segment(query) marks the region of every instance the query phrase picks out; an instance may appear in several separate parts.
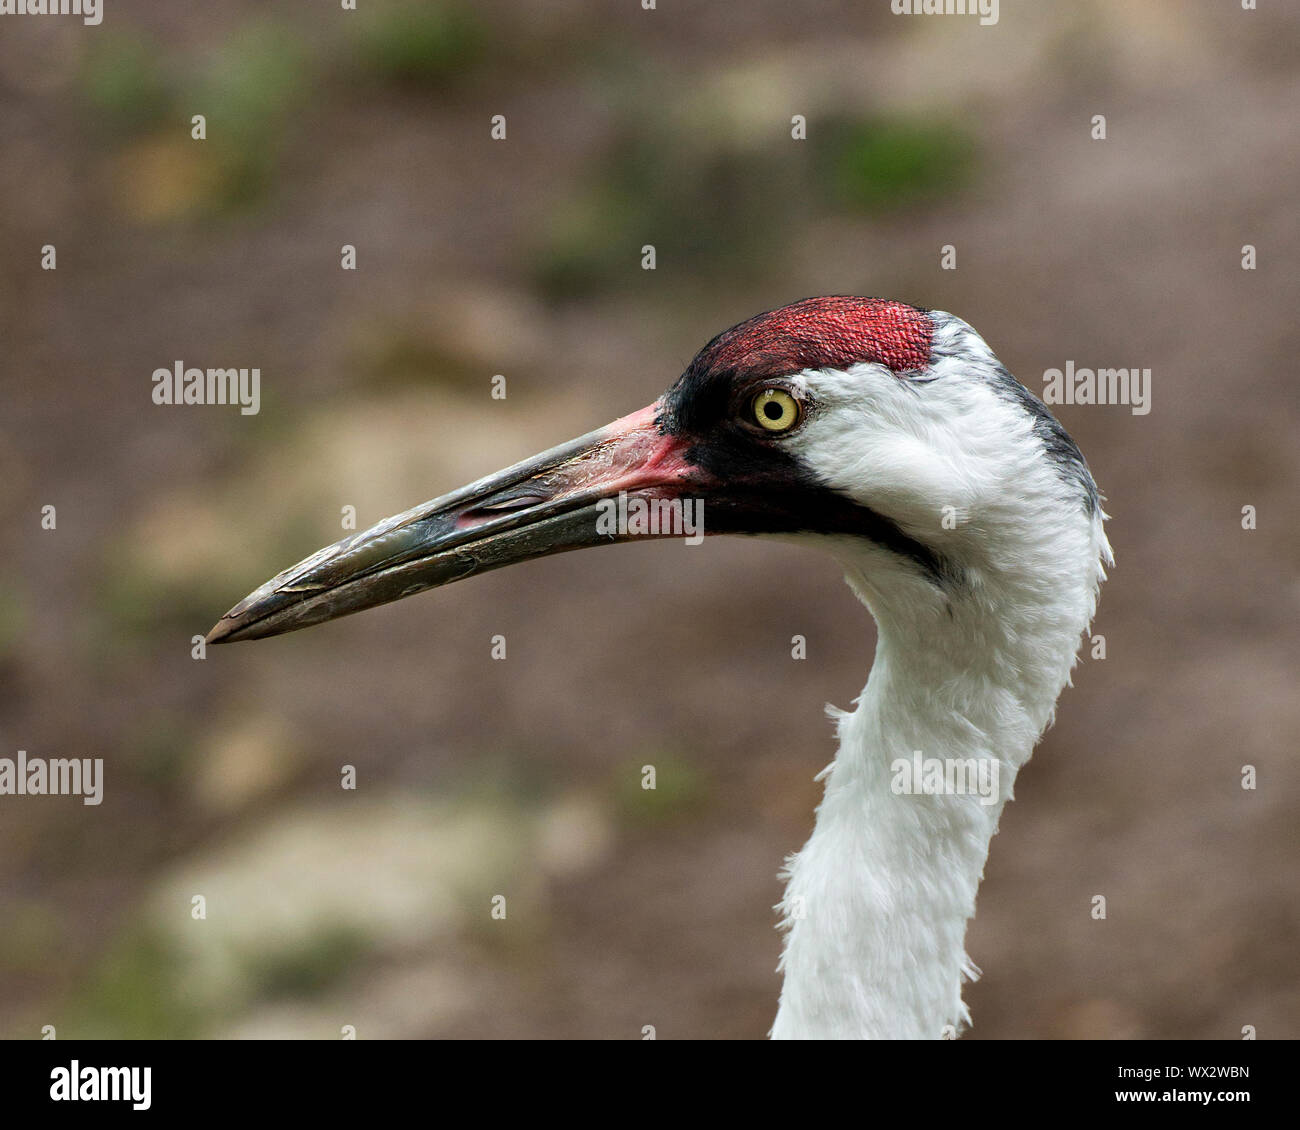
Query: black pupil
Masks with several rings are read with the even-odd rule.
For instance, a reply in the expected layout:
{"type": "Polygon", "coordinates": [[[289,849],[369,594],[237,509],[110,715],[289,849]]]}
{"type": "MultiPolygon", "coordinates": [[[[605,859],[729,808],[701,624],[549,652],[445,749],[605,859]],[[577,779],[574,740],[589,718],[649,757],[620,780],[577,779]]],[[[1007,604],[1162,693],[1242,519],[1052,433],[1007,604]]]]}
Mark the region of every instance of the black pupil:
{"type": "Polygon", "coordinates": [[[764,406],[764,413],[767,418],[774,421],[780,419],[784,413],[783,406],[774,401],[768,401],[764,406]]]}

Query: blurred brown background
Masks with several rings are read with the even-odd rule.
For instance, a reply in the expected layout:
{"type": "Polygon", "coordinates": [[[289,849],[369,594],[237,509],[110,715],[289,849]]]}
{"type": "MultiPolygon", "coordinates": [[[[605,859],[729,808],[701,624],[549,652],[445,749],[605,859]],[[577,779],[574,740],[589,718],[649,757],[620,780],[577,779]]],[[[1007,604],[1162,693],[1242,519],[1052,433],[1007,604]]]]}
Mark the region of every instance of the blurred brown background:
{"type": "Polygon", "coordinates": [[[0,756],[105,758],[105,801],[0,796],[0,1033],[12,1036],[310,1036],[602,1037],[762,1037],[776,1010],[778,865],[806,839],[833,744],[822,703],[850,704],[870,669],[874,630],[827,558],[742,538],[626,546],[538,562],[295,635],[190,658],[191,638],[272,573],[341,536],[340,508],[355,505],[360,527],[653,400],[710,335],[759,310],[819,293],[879,294],[958,312],[1034,392],[1063,363],[1152,368],[1153,408],[1061,407],[1107,498],[1117,562],[1099,605],[1107,659],[1084,658],[995,838],[968,949],[986,976],[967,990],[978,1038],[1300,1036],[1297,792],[1296,265],[1300,10],[1229,3],[1002,3],[999,20],[891,16],[887,0],[728,4],[399,2],[172,5],[106,0],[104,22],[5,16],[0,23],[0,539],[0,756]],[[175,363],[261,367],[262,411],[153,405],[151,372],[175,363]],[[356,245],[358,271],[339,270],[341,245],[356,245]],[[359,790],[339,789],[341,765],[357,766],[359,790]],[[490,115],[506,115],[507,141],[489,139],[490,115]],[[658,791],[639,789],[640,766],[653,763],[658,791]],[[791,661],[792,634],[808,637],[808,659],[791,661]],[[488,917],[496,893],[508,895],[508,920],[488,917]],[[57,246],[57,271],[40,270],[42,245],[57,246]],[[208,141],[189,139],[195,113],[206,114],[208,141]],[[956,246],[958,270],[939,269],[942,245],[956,246]],[[1240,788],[1242,765],[1258,767],[1258,790],[1240,788]],[[640,269],[641,245],[656,245],[657,270],[640,269]]]}

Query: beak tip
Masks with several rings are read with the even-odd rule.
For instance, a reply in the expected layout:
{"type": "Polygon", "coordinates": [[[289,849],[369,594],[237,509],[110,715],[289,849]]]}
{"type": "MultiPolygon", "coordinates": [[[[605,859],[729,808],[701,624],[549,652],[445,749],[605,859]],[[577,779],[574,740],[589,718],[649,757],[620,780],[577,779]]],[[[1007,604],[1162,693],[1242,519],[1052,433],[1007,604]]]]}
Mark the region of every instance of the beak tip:
{"type": "Polygon", "coordinates": [[[241,625],[238,619],[228,616],[223,617],[210,629],[205,638],[206,644],[213,645],[224,643],[235,642],[235,637],[241,625]]]}

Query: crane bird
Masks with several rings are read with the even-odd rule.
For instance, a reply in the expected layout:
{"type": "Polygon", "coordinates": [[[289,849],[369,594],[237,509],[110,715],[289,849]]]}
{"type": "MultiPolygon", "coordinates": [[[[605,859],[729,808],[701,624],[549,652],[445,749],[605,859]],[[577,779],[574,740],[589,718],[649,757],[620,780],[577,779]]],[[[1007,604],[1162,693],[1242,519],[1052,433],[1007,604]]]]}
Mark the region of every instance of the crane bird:
{"type": "Polygon", "coordinates": [[[970,325],[948,313],[870,297],[809,298],[746,320],[709,341],[665,394],[643,410],[344,538],[276,576],[231,609],[207,636],[212,643],[255,639],[292,631],[524,560],[641,535],[599,520],[612,498],[705,502],[705,532],[772,536],[820,547],[833,556],[878,625],[877,648],[869,679],[852,712],[831,710],[840,740],[809,841],[786,863],[781,911],[783,981],[773,1038],[951,1038],[970,1022],[961,985],[979,974],[964,949],[989,845],[1017,774],[1051,720],[1111,560],[1097,487],[1077,446],[1047,408],[1010,374],[970,325]],[[990,792],[963,789],[955,765],[996,784],[990,792]],[[905,787],[908,757],[923,771],[905,787]]]}

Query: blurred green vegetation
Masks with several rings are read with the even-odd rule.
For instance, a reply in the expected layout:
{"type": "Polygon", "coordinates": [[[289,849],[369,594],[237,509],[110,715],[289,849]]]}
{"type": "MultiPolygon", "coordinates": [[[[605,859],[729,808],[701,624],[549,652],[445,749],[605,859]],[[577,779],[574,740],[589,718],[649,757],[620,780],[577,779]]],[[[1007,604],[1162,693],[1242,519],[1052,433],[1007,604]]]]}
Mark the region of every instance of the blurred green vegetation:
{"type": "Polygon", "coordinates": [[[105,622],[104,628],[114,639],[114,651],[133,638],[146,643],[162,633],[174,636],[191,630],[198,631],[196,625],[212,619],[211,609],[224,598],[217,595],[217,586],[204,584],[199,578],[193,582],[165,581],[141,568],[107,555],[107,570],[101,582],[99,608],[105,622]]]}
{"type": "Polygon", "coordinates": [[[619,769],[614,779],[614,800],[619,820],[645,827],[662,827],[690,819],[707,806],[712,790],[709,780],[694,763],[671,753],[658,751],[648,753],[634,764],[627,764],[619,769]],[[655,787],[651,789],[643,787],[643,766],[655,767],[655,787]]]}
{"type": "Polygon", "coordinates": [[[816,121],[810,141],[745,146],[740,143],[693,146],[666,123],[636,118],[637,108],[626,111],[614,142],[596,164],[584,192],[557,203],[534,255],[533,280],[544,296],[559,300],[586,297],[633,279],[643,245],[654,245],[657,257],[697,277],[749,275],[781,260],[793,232],[818,209],[841,208],[872,213],[901,210],[948,193],[961,193],[970,182],[975,156],[974,140],[957,123],[886,116],[816,121]]]}
{"type": "Polygon", "coordinates": [[[165,55],[141,30],[126,33],[109,30],[102,36],[95,36],[90,41],[81,76],[81,84],[89,104],[99,114],[99,124],[118,134],[138,131],[157,124],[171,114],[172,94],[160,61],[165,55]]]}
{"type": "Polygon", "coordinates": [[[303,944],[237,955],[238,983],[234,990],[214,997],[213,985],[194,982],[201,970],[154,925],[133,926],[116,938],[91,968],[85,980],[74,988],[68,1013],[55,1025],[63,1036],[94,1039],[193,1038],[209,1034],[246,1007],[249,998],[266,1001],[313,999],[339,982],[368,955],[372,946],[360,932],[336,925],[318,932],[303,944]]]}
{"type": "Polygon", "coordinates": [[[522,819],[524,814],[555,796],[559,786],[554,763],[536,749],[501,746],[486,746],[473,749],[464,760],[457,776],[438,783],[432,790],[432,796],[455,796],[459,806],[510,812],[513,818],[522,819]]]}
{"type": "MultiPolygon", "coordinates": [[[[207,57],[186,59],[167,70],[160,61],[167,57],[142,33],[96,36],[79,78],[95,130],[118,148],[124,210],[139,220],[165,221],[191,215],[214,216],[242,212],[265,202],[274,187],[296,116],[309,108],[327,79],[341,77],[352,65],[384,85],[442,90],[488,60],[488,30],[481,16],[460,0],[433,3],[413,2],[364,6],[324,49],[310,50],[282,19],[260,16],[245,21],[207,57]],[[206,139],[191,138],[192,118],[200,113],[206,118],[206,139]]],[[[500,50],[490,56],[500,63],[500,50]]]]}
{"type": "Polygon", "coordinates": [[[82,91],[95,114],[93,125],[117,145],[132,137],[136,143],[119,151],[126,197],[144,217],[168,219],[187,214],[218,214],[259,202],[271,186],[293,114],[303,106],[314,75],[306,49],[287,27],[266,18],[246,22],[207,58],[166,71],[158,61],[166,56],[142,36],[109,36],[93,44],[81,74],[82,91]],[[192,117],[202,114],[206,120],[206,140],[192,139],[192,117]]]}
{"type": "Polygon", "coordinates": [[[218,50],[194,87],[184,92],[183,101],[187,114],[204,113],[207,119],[207,142],[200,143],[213,147],[217,176],[213,198],[218,207],[235,208],[255,202],[270,186],[291,115],[305,102],[311,76],[308,57],[299,40],[285,28],[269,21],[247,24],[218,50]]]}
{"type": "Polygon", "coordinates": [[[834,121],[824,126],[828,139],[820,175],[837,203],[868,212],[884,212],[930,201],[945,194],[961,192],[971,181],[975,160],[974,139],[957,123],[943,120],[881,117],[871,119],[834,121]]]}
{"type": "Polygon", "coordinates": [[[752,152],[715,147],[690,152],[668,127],[646,122],[628,122],[586,183],[588,190],[560,203],[552,216],[534,258],[533,282],[548,298],[580,298],[633,277],[644,245],[655,246],[657,259],[671,261],[677,269],[699,273],[741,270],[744,264],[762,261],[765,249],[783,240],[781,214],[772,195],[789,196],[797,210],[797,169],[770,148],[752,152]]]}
{"type": "Polygon", "coordinates": [[[220,581],[198,577],[186,579],[164,578],[132,559],[110,553],[105,555],[105,570],[102,577],[97,610],[101,615],[103,631],[113,641],[111,650],[116,651],[133,642],[156,643],[162,637],[185,640],[191,635],[205,630],[197,626],[214,620],[212,610],[224,601],[229,602],[229,592],[220,581]]]}
{"type": "Polygon", "coordinates": [[[200,1034],[200,1025],[214,1020],[210,1012],[189,989],[184,975],[185,963],[177,951],[154,927],[140,926],[123,933],[102,953],[85,981],[75,987],[65,1020],[55,1026],[70,1038],[107,1039],[192,1038],[200,1034]]]}
{"type": "Polygon", "coordinates": [[[281,949],[272,949],[248,955],[245,964],[256,995],[262,1000],[306,999],[320,995],[348,975],[371,952],[372,944],[362,932],[340,923],[318,931],[304,945],[281,949]]]}
{"type": "MultiPolygon", "coordinates": [[[[557,299],[584,297],[629,279],[645,243],[681,269],[697,274],[748,273],[763,263],[777,261],[792,229],[816,209],[829,206],[876,214],[903,209],[967,187],[975,165],[975,144],[957,121],[881,113],[813,120],[809,140],[785,145],[684,137],[671,114],[653,113],[616,74],[610,79],[617,120],[612,143],[597,161],[584,191],[557,204],[533,253],[533,279],[544,294],[557,299]]],[[[81,85],[110,136],[149,134],[171,148],[134,154],[127,178],[152,183],[162,215],[238,211],[262,202],[273,187],[291,123],[326,79],[353,65],[382,84],[440,90],[525,48],[507,41],[493,45],[484,17],[462,0],[364,6],[331,46],[312,54],[282,22],[262,17],[247,21],[206,59],[168,74],[158,61],[163,56],[139,36],[97,39],[84,67],[81,85]],[[189,141],[189,119],[200,112],[207,118],[207,141],[189,141]]],[[[594,53],[588,64],[600,73],[600,55],[594,53]]]]}
{"type": "Polygon", "coordinates": [[[480,16],[465,3],[439,2],[410,2],[381,5],[363,5],[356,21],[358,56],[364,71],[385,82],[409,86],[443,87],[484,59],[488,40],[487,29],[480,16]]]}
{"type": "Polygon", "coordinates": [[[450,388],[476,393],[482,390],[484,379],[484,366],[457,354],[452,346],[430,331],[428,326],[418,321],[386,321],[379,324],[367,325],[352,348],[348,371],[355,372],[368,388],[383,391],[412,386],[450,388]]]}

